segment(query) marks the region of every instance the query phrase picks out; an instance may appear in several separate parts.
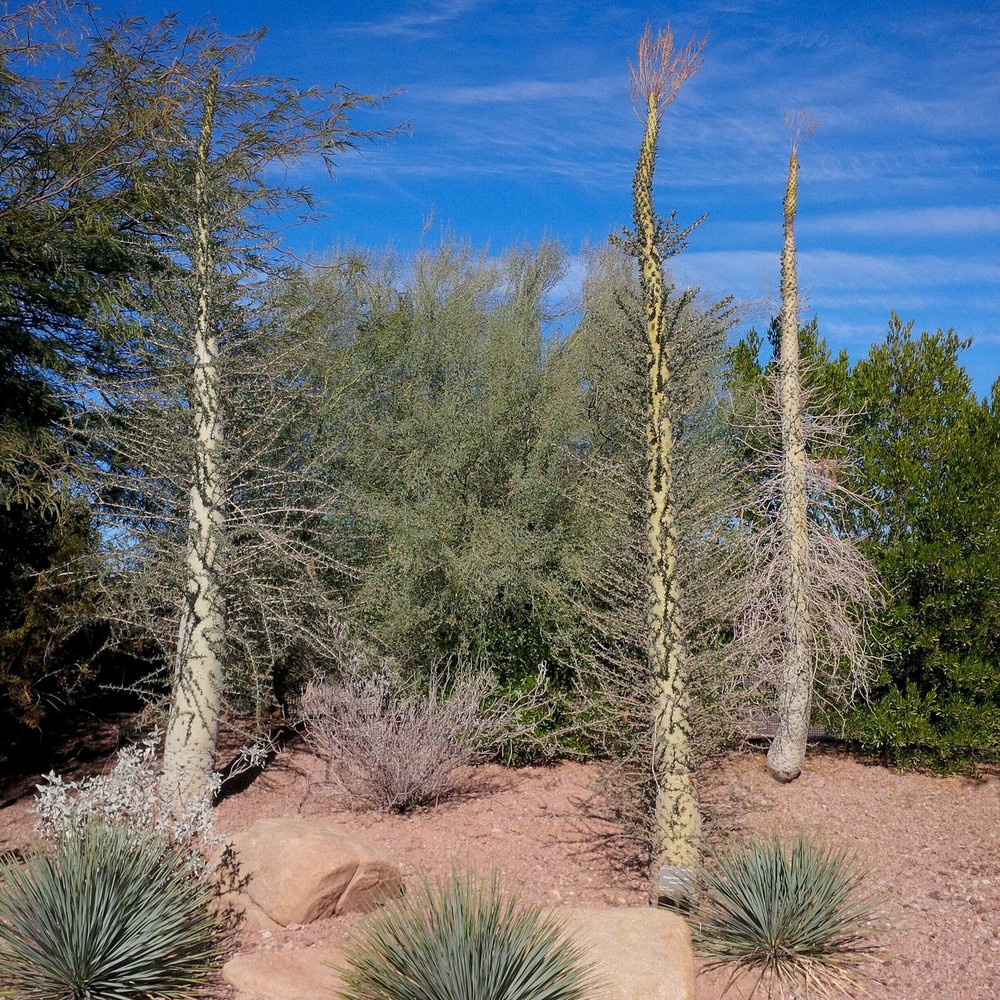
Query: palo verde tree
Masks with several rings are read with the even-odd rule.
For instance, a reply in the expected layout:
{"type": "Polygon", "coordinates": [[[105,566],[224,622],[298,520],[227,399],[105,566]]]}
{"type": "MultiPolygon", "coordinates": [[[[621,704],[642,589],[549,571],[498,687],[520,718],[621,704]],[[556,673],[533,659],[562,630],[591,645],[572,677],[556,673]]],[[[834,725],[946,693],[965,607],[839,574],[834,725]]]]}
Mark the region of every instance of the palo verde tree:
{"type": "Polygon", "coordinates": [[[648,596],[647,663],[653,701],[652,768],[656,789],[654,816],[656,857],[661,867],[692,869],[698,862],[701,818],[692,770],[689,673],[678,569],[678,537],[674,458],[676,435],[671,406],[672,377],[664,259],[679,251],[689,230],[679,232],[672,219],[666,222],[656,214],[653,199],[653,183],[660,124],[664,113],[686,79],[698,71],[704,42],[675,51],[669,26],[654,39],[649,25],[639,43],[637,64],[632,69],[633,99],[645,127],[633,183],[633,232],[623,243],[639,264],[646,335],[645,433],[647,502],[646,545],[648,596]]]}
{"type": "MultiPolygon", "coordinates": [[[[493,259],[446,235],[437,248],[422,251],[404,265],[391,256],[370,263],[362,280],[365,302],[349,338],[329,334],[343,344],[337,367],[326,372],[327,404],[320,419],[342,442],[333,454],[328,478],[347,499],[353,520],[338,548],[355,551],[359,578],[347,594],[358,630],[407,672],[420,673],[442,660],[472,660],[494,670],[503,685],[533,682],[540,666],[554,666],[548,642],[555,605],[551,594],[567,544],[571,469],[563,447],[577,414],[578,386],[561,379],[553,363],[561,351],[558,336],[547,337],[557,320],[551,294],[564,271],[564,253],[554,244],[515,249],[493,259]]],[[[316,296],[332,299],[345,295],[343,275],[320,272],[312,279],[316,296]]]]}
{"type": "Polygon", "coordinates": [[[327,644],[335,627],[320,585],[324,572],[336,572],[336,558],[315,540],[336,498],[322,492],[314,474],[322,445],[304,424],[312,387],[306,375],[321,345],[305,345],[297,318],[273,307],[274,288],[283,273],[278,240],[268,221],[274,211],[309,213],[310,192],[277,185],[273,168],[315,157],[331,166],[334,156],[379,133],[354,131],[347,116],[373,100],[348,90],[302,91],[289,82],[247,76],[244,69],[260,34],[230,40],[209,26],[186,32],[171,17],[151,27],[132,21],[109,33],[106,64],[137,105],[166,78],[173,81],[176,105],[172,121],[160,134],[157,155],[144,162],[136,180],[149,208],[141,238],[154,258],[148,270],[105,315],[105,327],[117,346],[114,360],[80,387],[85,412],[77,424],[94,460],[94,491],[112,561],[107,583],[123,623],[146,628],[172,666],[164,764],[163,793],[176,809],[208,794],[225,694],[245,693],[259,710],[274,664],[295,644],[327,644]]]}

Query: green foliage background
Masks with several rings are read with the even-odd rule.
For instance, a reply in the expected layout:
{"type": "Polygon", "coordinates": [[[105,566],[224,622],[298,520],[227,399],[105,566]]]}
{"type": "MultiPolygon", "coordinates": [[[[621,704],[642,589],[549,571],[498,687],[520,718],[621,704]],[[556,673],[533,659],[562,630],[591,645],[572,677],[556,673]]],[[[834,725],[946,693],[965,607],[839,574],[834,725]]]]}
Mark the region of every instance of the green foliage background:
{"type": "MultiPolygon", "coordinates": [[[[809,388],[828,405],[851,416],[847,458],[842,473],[865,502],[857,505],[840,529],[855,532],[886,587],[887,602],[872,626],[883,662],[867,701],[856,702],[844,721],[843,734],[893,763],[948,770],[997,759],[1000,741],[1000,506],[996,485],[1000,480],[1000,421],[997,385],[988,401],[977,399],[961,362],[962,341],[954,331],[916,334],[893,313],[885,339],[852,366],[844,352],[833,358],[815,320],[799,332],[809,388]]],[[[760,385],[762,338],[752,333],[733,348],[729,376],[738,420],[746,420],[753,391],[760,385]]]]}
{"type": "MultiPolygon", "coordinates": [[[[310,643],[333,608],[351,639],[416,676],[443,660],[465,659],[490,667],[509,689],[528,686],[543,665],[555,688],[582,698],[581,718],[603,717],[604,733],[586,745],[609,753],[644,730],[639,708],[647,697],[630,671],[643,646],[639,386],[643,377],[635,273],[613,252],[587,254],[582,301],[559,300],[567,254],[551,242],[492,256],[448,237],[409,260],[343,249],[324,268],[266,266],[255,215],[242,232],[255,281],[233,294],[240,321],[229,332],[241,365],[231,384],[232,421],[248,413],[265,380],[281,422],[252,424],[234,503],[281,510],[297,558],[269,561],[265,581],[277,594],[293,570],[310,578],[293,609],[304,627],[267,633],[252,676],[230,680],[257,712],[291,703],[304,677],[330,657],[310,643]],[[619,715],[596,689],[607,680],[619,715]]],[[[169,106],[140,108],[108,83],[116,52],[133,29],[120,25],[84,50],[57,88],[58,50],[26,73],[18,31],[0,38],[0,132],[9,153],[0,164],[0,716],[21,726],[40,726],[53,706],[73,706],[100,675],[93,663],[111,633],[85,573],[107,541],[93,515],[108,495],[80,498],[89,475],[110,456],[76,449],[65,428],[78,419],[63,390],[84,381],[106,388],[125,355],[156,354],[153,332],[184,322],[168,279],[177,269],[157,268],[152,220],[170,208],[152,158],[169,106]]],[[[858,534],[890,595],[877,631],[884,662],[868,703],[853,706],[843,732],[891,761],[945,769],[999,757],[1000,730],[1000,382],[989,400],[976,399],[961,363],[962,340],[952,331],[920,334],[893,315],[886,339],[855,364],[830,352],[815,321],[800,332],[812,392],[852,416],[845,478],[867,498],[837,529],[858,534]]],[[[692,645],[703,742],[732,705],[723,696],[726,588],[719,582],[738,566],[722,499],[752,448],[753,395],[765,371],[764,339],[752,332],[733,349],[722,381],[717,355],[733,322],[728,303],[705,304],[671,289],[683,495],[686,615],[701,628],[692,645]]],[[[149,511],[157,498],[137,495],[133,526],[151,542],[128,551],[135,564],[170,541],[149,511]]],[[[176,25],[168,21],[148,35],[156,56],[135,78],[150,86],[156,59],[168,58],[176,25]]],[[[168,427],[169,393],[148,397],[150,426],[168,427]]],[[[187,445],[164,433],[157,446],[177,459],[187,445]]],[[[265,585],[253,612],[275,606],[265,585]]],[[[267,212],[276,193],[252,188],[267,212]]],[[[345,91],[346,110],[371,100],[345,91]]],[[[347,132],[346,147],[377,134],[347,132]]],[[[165,622],[173,607],[147,600],[165,622]]]]}
{"type": "Polygon", "coordinates": [[[948,769],[981,760],[996,760],[1000,745],[1000,492],[1000,383],[994,385],[991,399],[977,400],[959,358],[963,343],[954,331],[914,334],[912,328],[893,314],[886,339],[853,367],[848,405],[857,415],[855,428],[856,480],[872,499],[870,507],[858,509],[855,523],[891,594],[879,631],[885,664],[869,705],[857,707],[846,732],[892,761],[948,769]]]}

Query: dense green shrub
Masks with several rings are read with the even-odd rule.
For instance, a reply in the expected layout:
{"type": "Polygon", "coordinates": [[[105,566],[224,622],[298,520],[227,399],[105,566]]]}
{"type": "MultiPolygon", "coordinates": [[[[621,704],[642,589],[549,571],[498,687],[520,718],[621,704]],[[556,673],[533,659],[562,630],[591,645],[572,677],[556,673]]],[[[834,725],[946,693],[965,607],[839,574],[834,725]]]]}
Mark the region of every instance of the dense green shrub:
{"type": "Polygon", "coordinates": [[[885,653],[884,668],[867,704],[859,706],[848,721],[846,733],[893,762],[949,770],[984,760],[996,760],[1000,751],[1000,495],[1000,383],[986,402],[977,399],[959,357],[965,345],[953,331],[913,336],[912,327],[893,316],[887,338],[855,366],[850,378],[851,409],[858,414],[855,430],[856,464],[851,476],[872,499],[871,506],[857,510],[856,525],[890,593],[879,635],[885,653]]]}
{"type": "Polygon", "coordinates": [[[592,973],[582,960],[581,950],[568,939],[558,920],[503,893],[496,878],[479,885],[469,876],[456,875],[438,884],[425,883],[398,902],[382,909],[369,923],[362,938],[345,953],[350,966],[341,972],[345,987],[338,995],[344,1000],[581,1000],[593,991],[592,973]]]}
{"type": "Polygon", "coordinates": [[[223,919],[208,907],[214,892],[209,882],[195,876],[183,848],[171,848],[165,838],[144,834],[124,825],[92,824],[78,836],[61,840],[53,854],[33,853],[23,864],[14,858],[6,858],[0,871],[0,982],[8,994],[27,1000],[125,1000],[138,997],[188,998],[209,981],[218,953],[216,939],[223,919]]]}
{"type": "Polygon", "coordinates": [[[846,852],[818,847],[800,836],[788,851],[776,837],[715,857],[716,865],[704,871],[701,891],[696,898],[690,918],[696,945],[711,967],[732,967],[730,986],[739,973],[750,970],[759,974],[752,991],[763,985],[769,994],[784,995],[790,988],[796,996],[855,986],[856,966],[874,949],[868,922],[876,903],[863,892],[864,871],[849,859],[846,852]]]}

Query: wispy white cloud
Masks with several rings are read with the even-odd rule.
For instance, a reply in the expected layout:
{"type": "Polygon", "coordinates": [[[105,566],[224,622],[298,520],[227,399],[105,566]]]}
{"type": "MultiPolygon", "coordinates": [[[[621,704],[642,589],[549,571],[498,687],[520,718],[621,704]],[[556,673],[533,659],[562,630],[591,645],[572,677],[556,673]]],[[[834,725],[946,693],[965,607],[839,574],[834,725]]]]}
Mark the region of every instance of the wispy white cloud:
{"type": "Polygon", "coordinates": [[[420,97],[448,104],[491,104],[512,102],[568,101],[603,99],[620,87],[620,80],[605,76],[579,80],[516,79],[501,83],[489,85],[444,88],[438,87],[424,87],[420,97]]]}
{"type": "Polygon", "coordinates": [[[855,287],[863,288],[893,286],[899,287],[920,286],[970,285],[980,283],[1000,283],[1000,260],[986,261],[975,259],[924,254],[902,255],[851,253],[831,250],[799,253],[800,275],[807,275],[819,285],[830,288],[855,287]]]}
{"type": "MultiPolygon", "coordinates": [[[[929,255],[882,255],[818,250],[797,255],[803,311],[815,308],[885,313],[890,309],[918,309],[959,298],[959,289],[1000,286],[1000,263],[929,255]]],[[[714,294],[732,294],[749,301],[762,302],[769,307],[776,306],[779,275],[778,255],[774,252],[754,250],[712,251],[688,251],[671,260],[671,270],[680,284],[705,288],[714,294]]],[[[973,292],[973,300],[963,302],[963,307],[989,308],[989,295],[973,292]]]]}
{"type": "Polygon", "coordinates": [[[776,254],[765,251],[687,251],[670,261],[670,269],[676,279],[684,284],[729,289],[742,297],[756,297],[770,282],[769,277],[778,273],[778,260],[776,254]]]}
{"type": "Polygon", "coordinates": [[[849,234],[890,236],[897,235],[917,235],[936,236],[950,234],[1000,234],[1000,209],[987,206],[926,206],[912,208],[872,210],[868,212],[838,215],[823,215],[811,217],[807,225],[811,231],[849,234]]]}
{"type": "Polygon", "coordinates": [[[375,37],[400,36],[414,40],[427,39],[435,36],[450,22],[483,5],[482,0],[437,0],[437,2],[419,6],[426,8],[417,11],[395,14],[385,18],[337,26],[338,30],[356,34],[361,33],[375,37]]]}

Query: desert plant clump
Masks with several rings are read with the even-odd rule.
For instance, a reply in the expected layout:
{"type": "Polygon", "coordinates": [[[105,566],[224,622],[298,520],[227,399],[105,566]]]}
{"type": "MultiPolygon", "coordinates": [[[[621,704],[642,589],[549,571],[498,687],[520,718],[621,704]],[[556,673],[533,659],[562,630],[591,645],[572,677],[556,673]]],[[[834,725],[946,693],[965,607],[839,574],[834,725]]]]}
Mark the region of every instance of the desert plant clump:
{"type": "Polygon", "coordinates": [[[209,983],[219,955],[217,942],[224,918],[209,907],[215,890],[192,872],[184,847],[171,845],[158,833],[139,837],[133,828],[96,822],[85,826],[79,835],[61,840],[52,854],[37,850],[23,862],[7,857],[0,866],[0,992],[29,1000],[122,1000],[126,997],[188,998],[209,983]]]}
{"type": "Polygon", "coordinates": [[[352,663],[344,668],[336,682],[314,681],[308,684],[299,701],[307,744],[327,763],[329,780],[354,804],[368,805],[382,811],[405,811],[421,805],[432,804],[456,790],[462,769],[490,758],[519,731],[526,700],[514,701],[502,697],[491,673],[460,667],[450,674],[433,673],[424,687],[405,682],[399,673],[384,663],[370,666],[352,663]]]}
{"type": "Polygon", "coordinates": [[[361,938],[344,953],[350,966],[340,971],[345,987],[339,991],[340,1000],[410,1000],[417,997],[438,1000],[581,1000],[594,994],[595,978],[578,945],[571,940],[558,919],[503,892],[496,877],[481,883],[466,875],[457,874],[438,883],[425,882],[396,903],[380,910],[366,927],[361,938]]]}
{"type": "Polygon", "coordinates": [[[192,873],[206,876],[226,858],[225,839],[213,831],[211,801],[219,789],[219,775],[200,797],[194,797],[183,811],[172,811],[160,795],[159,730],[154,730],[142,742],[121,748],[111,772],[70,782],[53,772],[45,776],[45,783],[37,786],[38,793],[34,809],[38,817],[36,827],[41,837],[58,847],[82,837],[87,829],[95,824],[114,826],[130,833],[139,844],[145,844],[153,833],[170,849],[182,849],[192,873]]]}
{"type": "Polygon", "coordinates": [[[860,990],[858,965],[876,950],[870,922],[878,901],[864,891],[865,871],[845,851],[821,847],[800,836],[788,850],[777,837],[752,841],[744,848],[715,856],[715,865],[704,869],[701,888],[689,918],[696,945],[710,967],[731,967],[727,992],[741,972],[757,972],[752,994],[763,987],[767,996],[826,997],[841,991],[854,995],[860,990]]]}

